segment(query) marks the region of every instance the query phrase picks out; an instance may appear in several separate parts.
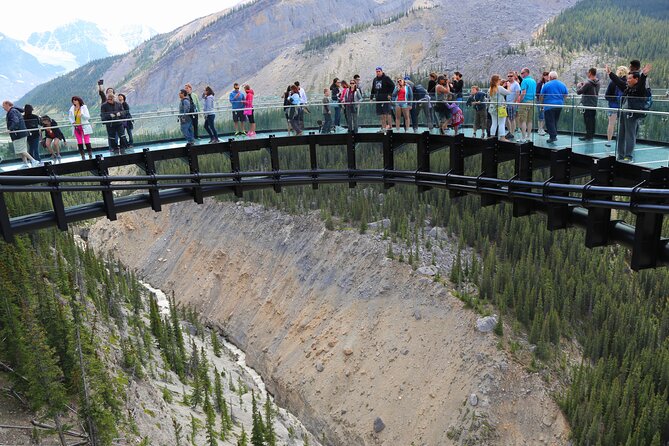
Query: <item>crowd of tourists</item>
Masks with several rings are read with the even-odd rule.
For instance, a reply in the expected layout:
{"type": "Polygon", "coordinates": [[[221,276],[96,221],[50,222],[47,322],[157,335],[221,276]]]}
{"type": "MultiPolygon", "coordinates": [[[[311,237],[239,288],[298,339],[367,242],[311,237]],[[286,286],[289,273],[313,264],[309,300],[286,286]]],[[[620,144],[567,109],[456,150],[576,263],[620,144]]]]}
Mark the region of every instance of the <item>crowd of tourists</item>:
{"type": "MultiPolygon", "coordinates": [[[[392,129],[418,132],[421,116],[429,131],[436,129],[442,134],[457,134],[464,123],[463,107],[472,107],[474,114],[473,137],[490,138],[521,143],[531,139],[536,115],[539,135],[548,135],[547,144],[556,144],[558,134],[557,127],[569,90],[556,71],[545,71],[535,80],[527,66],[519,71],[509,71],[505,78],[497,74],[491,76],[489,85],[472,85],[467,100],[463,100],[464,82],[461,72],[446,74],[430,73],[426,86],[413,82],[410,76],[398,76],[394,81],[379,65],[367,93],[357,73],[348,81],[336,77],[315,103],[322,109],[322,119],[318,121],[320,133],[348,131],[358,133],[361,102],[368,101],[374,104],[382,133],[392,129]],[[346,122],[346,130],[342,125],[342,114],[346,122]]],[[[620,66],[615,71],[606,66],[605,70],[609,80],[605,95],[608,106],[607,146],[611,146],[617,124],[618,159],[632,162],[639,122],[646,114],[630,112],[626,110],[648,110],[653,100],[646,82],[651,65],[642,66],[638,60],[632,60],[628,67],[620,66]]],[[[15,154],[21,157],[25,167],[41,164],[40,146],[48,151],[53,161],[58,162],[66,139],[57,122],[47,115],[37,116],[30,103],[21,108],[6,100],[3,104],[15,154]]],[[[199,114],[204,116],[203,126],[209,137],[209,143],[220,142],[215,125],[215,92],[207,85],[200,95],[193,92],[192,84],[188,83],[179,92],[178,121],[187,146],[192,146],[198,138],[199,114]]],[[[109,149],[114,153],[121,153],[133,144],[134,121],[125,95],[110,88],[104,89],[101,79],[97,88],[101,101],[100,118],[106,127],[109,149]]],[[[247,84],[241,86],[236,82],[228,96],[235,136],[255,137],[254,90],[247,84]]],[[[590,142],[594,137],[601,78],[596,68],[589,68],[584,81],[576,84],[576,94],[580,95],[586,133],[579,139],[590,142]]],[[[282,97],[288,134],[301,135],[304,130],[304,113],[312,113],[305,89],[297,81],[287,87],[282,97]]],[[[80,96],[72,96],[68,118],[81,158],[92,157],[90,112],[80,96]]]]}

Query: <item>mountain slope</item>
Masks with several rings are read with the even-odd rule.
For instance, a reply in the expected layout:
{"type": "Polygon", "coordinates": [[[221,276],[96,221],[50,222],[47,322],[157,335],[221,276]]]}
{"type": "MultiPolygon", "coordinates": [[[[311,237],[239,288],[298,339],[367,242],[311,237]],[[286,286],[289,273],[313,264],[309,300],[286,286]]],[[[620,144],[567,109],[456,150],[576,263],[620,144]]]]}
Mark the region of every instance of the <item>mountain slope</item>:
{"type": "Polygon", "coordinates": [[[12,99],[17,98],[41,83],[45,79],[50,79],[64,70],[61,67],[39,63],[40,61],[22,48],[21,42],[7,37],[0,33],[0,59],[3,63],[0,67],[0,91],[3,95],[3,99],[12,99]]]}
{"type": "MultiPolygon", "coordinates": [[[[489,13],[489,1],[471,0],[466,9],[458,10],[444,0],[364,0],[356,3],[354,14],[345,13],[340,2],[308,0],[299,1],[270,0],[249,3],[232,11],[224,11],[194,21],[170,33],[157,36],[126,55],[101,75],[109,85],[128,94],[128,101],[136,107],[174,104],[179,88],[190,81],[198,91],[208,84],[217,92],[226,91],[235,82],[252,82],[257,95],[278,95],[288,83],[300,78],[310,92],[328,85],[333,76],[345,77],[358,71],[363,77],[372,75],[375,66],[382,65],[393,74],[412,70],[438,68],[460,68],[466,79],[487,78],[492,71],[500,71],[526,64],[541,68],[543,55],[538,51],[523,56],[502,54],[511,46],[530,39],[549,19],[573,4],[577,0],[558,0],[547,4],[539,0],[529,0],[517,6],[519,14],[489,13]],[[377,26],[366,26],[362,31],[348,34],[343,42],[311,52],[303,52],[306,40],[357,25],[370,25],[375,22],[386,22],[377,26]]],[[[41,97],[33,96],[35,103],[43,103],[41,97]]],[[[84,85],[83,89],[90,90],[95,85],[84,85]]]]}

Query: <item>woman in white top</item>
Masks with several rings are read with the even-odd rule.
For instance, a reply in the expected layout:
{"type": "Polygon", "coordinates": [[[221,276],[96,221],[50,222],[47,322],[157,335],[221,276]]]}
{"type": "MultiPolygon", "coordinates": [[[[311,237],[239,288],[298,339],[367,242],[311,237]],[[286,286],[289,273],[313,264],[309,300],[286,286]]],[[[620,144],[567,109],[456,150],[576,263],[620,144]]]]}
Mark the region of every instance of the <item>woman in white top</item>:
{"type": "Polygon", "coordinates": [[[488,109],[492,119],[492,125],[489,133],[493,138],[497,131],[499,131],[498,140],[508,142],[506,138],[505,124],[508,114],[506,106],[505,96],[510,93],[508,90],[501,86],[501,80],[499,74],[495,74],[491,77],[489,93],[490,104],[488,109]]]}
{"type": "Polygon", "coordinates": [[[73,126],[73,133],[77,141],[78,148],[82,159],[85,159],[84,144],[85,144],[90,160],[93,157],[90,136],[93,132],[92,127],[90,124],[90,114],[82,98],[74,95],[71,100],[72,105],[69,111],[69,120],[73,126]]]}

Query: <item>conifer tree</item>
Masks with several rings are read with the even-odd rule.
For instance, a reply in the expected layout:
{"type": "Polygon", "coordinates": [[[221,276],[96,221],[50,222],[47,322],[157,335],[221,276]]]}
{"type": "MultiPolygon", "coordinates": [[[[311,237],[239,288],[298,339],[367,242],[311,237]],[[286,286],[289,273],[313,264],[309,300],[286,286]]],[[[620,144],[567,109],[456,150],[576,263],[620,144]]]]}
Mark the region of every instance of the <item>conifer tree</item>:
{"type": "Polygon", "coordinates": [[[221,377],[216,367],[214,367],[214,399],[216,411],[220,413],[222,412],[223,405],[225,404],[225,400],[223,394],[223,390],[221,381],[221,377]]]}
{"type": "Polygon", "coordinates": [[[205,427],[206,431],[207,445],[210,446],[217,446],[218,442],[217,443],[215,428],[216,418],[214,409],[211,404],[209,397],[209,394],[205,392],[205,397],[203,409],[205,414],[206,420],[205,427]]]}
{"type": "Polygon", "coordinates": [[[175,446],[181,446],[182,436],[183,427],[181,425],[176,419],[175,417],[172,417],[172,423],[174,431],[175,437],[175,446]]]}
{"type": "Polygon", "coordinates": [[[220,358],[221,356],[221,344],[219,340],[218,335],[215,330],[212,330],[211,335],[212,342],[212,346],[214,353],[215,356],[220,358]]]}
{"type": "Polygon", "coordinates": [[[257,402],[255,396],[255,391],[252,390],[252,416],[253,424],[251,434],[251,444],[254,446],[265,446],[264,439],[264,434],[265,428],[263,422],[261,413],[258,411],[257,402]]]}
{"type": "Polygon", "coordinates": [[[244,426],[242,426],[242,431],[238,440],[237,445],[238,446],[248,446],[248,440],[247,435],[245,431],[244,426]]]}
{"type": "Polygon", "coordinates": [[[264,405],[265,419],[264,427],[265,427],[264,434],[264,438],[266,446],[276,446],[276,435],[274,429],[274,412],[269,394],[267,393],[264,405]]]}

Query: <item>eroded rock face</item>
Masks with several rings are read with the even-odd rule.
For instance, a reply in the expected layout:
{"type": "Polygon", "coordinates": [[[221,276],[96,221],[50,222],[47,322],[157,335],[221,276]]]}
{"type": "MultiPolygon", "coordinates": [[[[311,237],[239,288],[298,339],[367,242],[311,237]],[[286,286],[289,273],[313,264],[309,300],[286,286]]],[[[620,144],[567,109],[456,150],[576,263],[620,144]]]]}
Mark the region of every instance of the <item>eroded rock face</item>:
{"type": "Polygon", "coordinates": [[[385,261],[386,244],[375,241],[373,235],[325,231],[322,222],[311,216],[294,217],[252,206],[208,201],[203,205],[182,203],[166,206],[163,212],[141,211],[119,215],[118,222],[98,221],[90,231],[89,242],[96,250],[109,251],[168,294],[173,290],[178,301],[199,308],[206,319],[221,327],[230,339],[247,353],[247,362],[262,374],[278,403],[295,413],[313,432],[335,444],[460,444],[465,438],[477,444],[536,444],[541,437],[545,444],[565,444],[569,428],[539,376],[531,375],[496,347],[497,337],[476,331],[476,316],[442,286],[416,274],[404,263],[385,261]],[[382,419],[386,428],[374,433],[375,419],[382,419]],[[477,407],[466,403],[473,392],[477,395],[477,407]]]}

